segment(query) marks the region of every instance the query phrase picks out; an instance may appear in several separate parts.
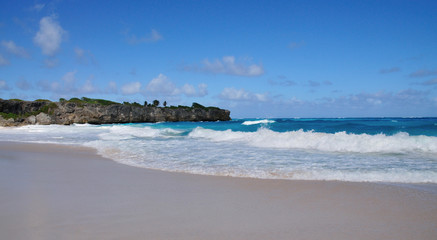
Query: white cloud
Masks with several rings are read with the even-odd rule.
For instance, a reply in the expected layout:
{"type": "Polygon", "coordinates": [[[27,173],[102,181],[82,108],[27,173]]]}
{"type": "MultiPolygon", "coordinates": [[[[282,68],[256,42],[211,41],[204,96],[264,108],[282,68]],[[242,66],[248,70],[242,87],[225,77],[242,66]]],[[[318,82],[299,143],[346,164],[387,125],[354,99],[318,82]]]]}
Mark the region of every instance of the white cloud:
{"type": "Polygon", "coordinates": [[[292,50],[299,48],[305,45],[305,42],[292,42],[288,45],[288,49],[289,48],[292,50]]]}
{"type": "Polygon", "coordinates": [[[221,92],[220,96],[222,99],[231,100],[249,100],[251,99],[250,94],[243,89],[238,90],[234,88],[226,88],[221,92]]]}
{"type": "Polygon", "coordinates": [[[428,86],[433,85],[437,85],[437,78],[433,79],[423,82],[422,85],[428,86]]]}
{"type": "Polygon", "coordinates": [[[12,41],[4,41],[4,39],[1,43],[1,44],[6,50],[8,52],[16,56],[24,58],[29,58],[30,56],[26,50],[22,47],[18,46],[12,41]]]}
{"type": "MultiPolygon", "coordinates": [[[[85,83],[79,90],[80,93],[94,93],[98,91],[96,87],[93,84],[91,80],[91,79],[88,79],[85,83]]],[[[92,76],[90,77],[92,78],[92,76]]]]}
{"type": "Polygon", "coordinates": [[[53,68],[57,66],[58,66],[59,62],[59,60],[55,58],[48,58],[50,59],[45,59],[44,62],[44,66],[48,68],[53,68]]]}
{"type": "Polygon", "coordinates": [[[191,71],[199,71],[208,73],[219,74],[223,74],[241,76],[259,76],[263,74],[264,70],[262,65],[253,64],[247,65],[244,61],[238,62],[236,61],[234,56],[224,56],[221,60],[217,59],[211,62],[207,59],[204,60],[201,67],[195,66],[186,66],[184,70],[191,71]]]}
{"type": "Polygon", "coordinates": [[[202,83],[198,85],[199,93],[198,91],[198,96],[201,97],[208,95],[207,85],[203,83],[202,83]]]}
{"type": "Polygon", "coordinates": [[[112,81],[111,80],[108,84],[106,91],[107,93],[111,93],[114,94],[118,93],[118,88],[116,82],[112,81]]]}
{"type": "Polygon", "coordinates": [[[141,37],[138,38],[137,36],[133,34],[129,36],[127,40],[130,44],[149,43],[155,42],[159,41],[163,39],[162,35],[156,30],[154,29],[152,29],[149,35],[141,37]]]}
{"type": "Polygon", "coordinates": [[[380,70],[379,73],[384,74],[392,73],[401,71],[400,68],[396,67],[391,67],[393,68],[385,68],[380,70]]]}
{"type": "Polygon", "coordinates": [[[409,73],[409,77],[415,78],[422,77],[426,77],[430,76],[437,75],[437,70],[432,70],[424,69],[420,69],[422,70],[418,70],[410,74],[409,73]]]}
{"type": "Polygon", "coordinates": [[[10,89],[6,81],[2,80],[0,80],[0,90],[10,90],[10,89]]]}
{"type": "Polygon", "coordinates": [[[27,80],[23,78],[17,82],[16,85],[19,89],[24,90],[28,90],[32,88],[32,84],[27,81],[27,80]]]}
{"type": "Polygon", "coordinates": [[[162,74],[159,74],[159,76],[153,79],[147,84],[146,89],[149,92],[154,94],[171,96],[172,95],[176,95],[178,94],[178,90],[174,83],[169,80],[168,77],[162,74]]]}
{"type": "Polygon", "coordinates": [[[10,64],[9,60],[5,58],[0,54],[0,66],[10,65],[8,64],[10,64]]]}
{"type": "Polygon", "coordinates": [[[247,91],[243,89],[236,89],[232,87],[230,88],[226,88],[220,93],[219,97],[224,100],[241,101],[252,101],[263,102],[268,101],[268,96],[267,94],[253,93],[247,91]]]}
{"type": "Polygon", "coordinates": [[[309,80],[305,85],[313,88],[321,87],[322,85],[329,86],[333,85],[334,84],[330,81],[324,81],[322,82],[309,80]]]}
{"type": "Polygon", "coordinates": [[[56,20],[56,18],[51,16],[47,16],[40,20],[40,26],[39,30],[33,39],[35,44],[41,48],[44,55],[53,56],[57,53],[60,47],[61,43],[63,39],[66,34],[66,32],[60,25],[56,20]]]}
{"type": "Polygon", "coordinates": [[[91,74],[88,78],[83,85],[79,85],[80,83],[76,76],[77,72],[78,71],[71,71],[66,73],[62,76],[60,81],[54,81],[42,80],[38,82],[37,86],[40,90],[54,93],[54,94],[65,97],[70,96],[77,96],[83,94],[97,93],[101,91],[93,83],[94,76],[91,74]]]}
{"type": "Polygon", "coordinates": [[[67,72],[62,78],[63,81],[67,84],[72,84],[76,81],[75,74],[77,73],[76,69],[75,71],[67,72]]]}
{"type": "Polygon", "coordinates": [[[83,49],[79,47],[75,47],[74,52],[75,52],[76,60],[80,63],[85,65],[89,65],[87,64],[90,63],[96,64],[96,62],[94,58],[94,56],[90,51],[86,50],[83,49]]]}
{"type": "Polygon", "coordinates": [[[62,87],[60,84],[58,89],[60,89],[61,91],[70,92],[76,92],[77,90],[77,88],[75,86],[77,80],[75,74],[76,76],[77,71],[76,70],[74,71],[68,72],[62,77],[63,85],[62,87]]]}
{"type": "Polygon", "coordinates": [[[208,94],[207,85],[203,83],[199,84],[197,89],[192,85],[187,83],[180,87],[176,85],[163,74],[159,74],[159,76],[153,79],[147,84],[146,88],[146,92],[151,94],[165,96],[174,96],[183,94],[189,97],[203,97],[208,94]]]}
{"type": "Polygon", "coordinates": [[[163,39],[162,35],[154,29],[151,30],[151,34],[150,36],[147,40],[151,42],[155,42],[163,39]]]}
{"type": "Polygon", "coordinates": [[[181,89],[181,90],[185,95],[190,96],[195,96],[196,94],[196,90],[194,86],[190,84],[185,84],[181,89]]]}
{"type": "Polygon", "coordinates": [[[126,95],[130,95],[139,93],[141,90],[141,83],[139,82],[132,82],[127,84],[126,84],[121,87],[121,90],[122,94],[126,95]]]}
{"type": "Polygon", "coordinates": [[[36,4],[30,9],[38,12],[40,11],[47,5],[45,4],[36,4]]]}
{"type": "Polygon", "coordinates": [[[77,46],[74,50],[74,51],[76,55],[76,57],[81,58],[83,58],[85,54],[85,51],[82,49],[78,47],[77,46]]]}

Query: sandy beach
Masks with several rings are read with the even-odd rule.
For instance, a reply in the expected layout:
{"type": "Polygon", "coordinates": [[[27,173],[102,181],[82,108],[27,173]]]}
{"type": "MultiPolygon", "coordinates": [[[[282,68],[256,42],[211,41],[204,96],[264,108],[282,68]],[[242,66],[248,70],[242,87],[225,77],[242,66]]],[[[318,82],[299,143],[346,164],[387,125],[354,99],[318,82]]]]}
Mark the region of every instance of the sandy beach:
{"type": "Polygon", "coordinates": [[[437,191],[435,185],[395,185],[391,184],[308,181],[268,180],[205,176],[165,172],[126,166],[98,156],[93,149],[58,145],[0,142],[0,239],[289,239],[437,239],[437,191]]]}

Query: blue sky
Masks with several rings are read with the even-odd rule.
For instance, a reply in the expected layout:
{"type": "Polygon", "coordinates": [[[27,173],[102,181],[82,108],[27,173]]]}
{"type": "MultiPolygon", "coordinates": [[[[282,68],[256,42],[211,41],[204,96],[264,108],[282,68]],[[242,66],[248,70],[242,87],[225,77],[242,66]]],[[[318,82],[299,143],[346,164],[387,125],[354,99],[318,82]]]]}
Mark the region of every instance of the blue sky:
{"type": "Polygon", "coordinates": [[[189,105],[193,102],[230,109],[232,117],[386,117],[437,116],[437,1],[292,1],[97,1],[57,0],[53,1],[1,1],[0,6],[0,99],[17,98],[31,100],[42,98],[53,100],[83,96],[141,103],[157,99],[170,105],[189,105]]]}

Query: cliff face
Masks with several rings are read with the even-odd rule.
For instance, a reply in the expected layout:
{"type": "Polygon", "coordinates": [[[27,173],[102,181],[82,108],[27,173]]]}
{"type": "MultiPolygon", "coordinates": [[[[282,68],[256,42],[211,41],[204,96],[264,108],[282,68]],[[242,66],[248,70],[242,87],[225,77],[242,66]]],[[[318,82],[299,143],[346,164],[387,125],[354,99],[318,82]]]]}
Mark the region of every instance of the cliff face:
{"type": "Polygon", "coordinates": [[[176,108],[126,105],[116,104],[106,106],[98,104],[67,102],[28,101],[0,100],[0,112],[4,114],[0,118],[0,126],[15,126],[31,124],[39,124],[43,125],[52,124],[56,124],[67,125],[75,123],[105,124],[118,123],[152,122],[171,121],[169,122],[186,121],[226,121],[230,120],[230,111],[217,108],[194,108],[182,107],[176,108]]]}

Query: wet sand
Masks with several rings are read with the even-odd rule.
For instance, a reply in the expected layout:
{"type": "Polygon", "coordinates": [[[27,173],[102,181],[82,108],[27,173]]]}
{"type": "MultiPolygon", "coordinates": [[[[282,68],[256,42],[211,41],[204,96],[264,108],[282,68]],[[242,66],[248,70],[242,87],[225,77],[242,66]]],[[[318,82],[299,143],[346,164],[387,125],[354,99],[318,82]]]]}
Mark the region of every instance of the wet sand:
{"type": "Polygon", "coordinates": [[[396,185],[390,184],[307,181],[267,180],[204,176],[157,171],[127,166],[99,156],[91,149],[79,147],[39,144],[0,142],[0,239],[191,239],[350,239],[437,239],[437,185],[396,185]]]}

